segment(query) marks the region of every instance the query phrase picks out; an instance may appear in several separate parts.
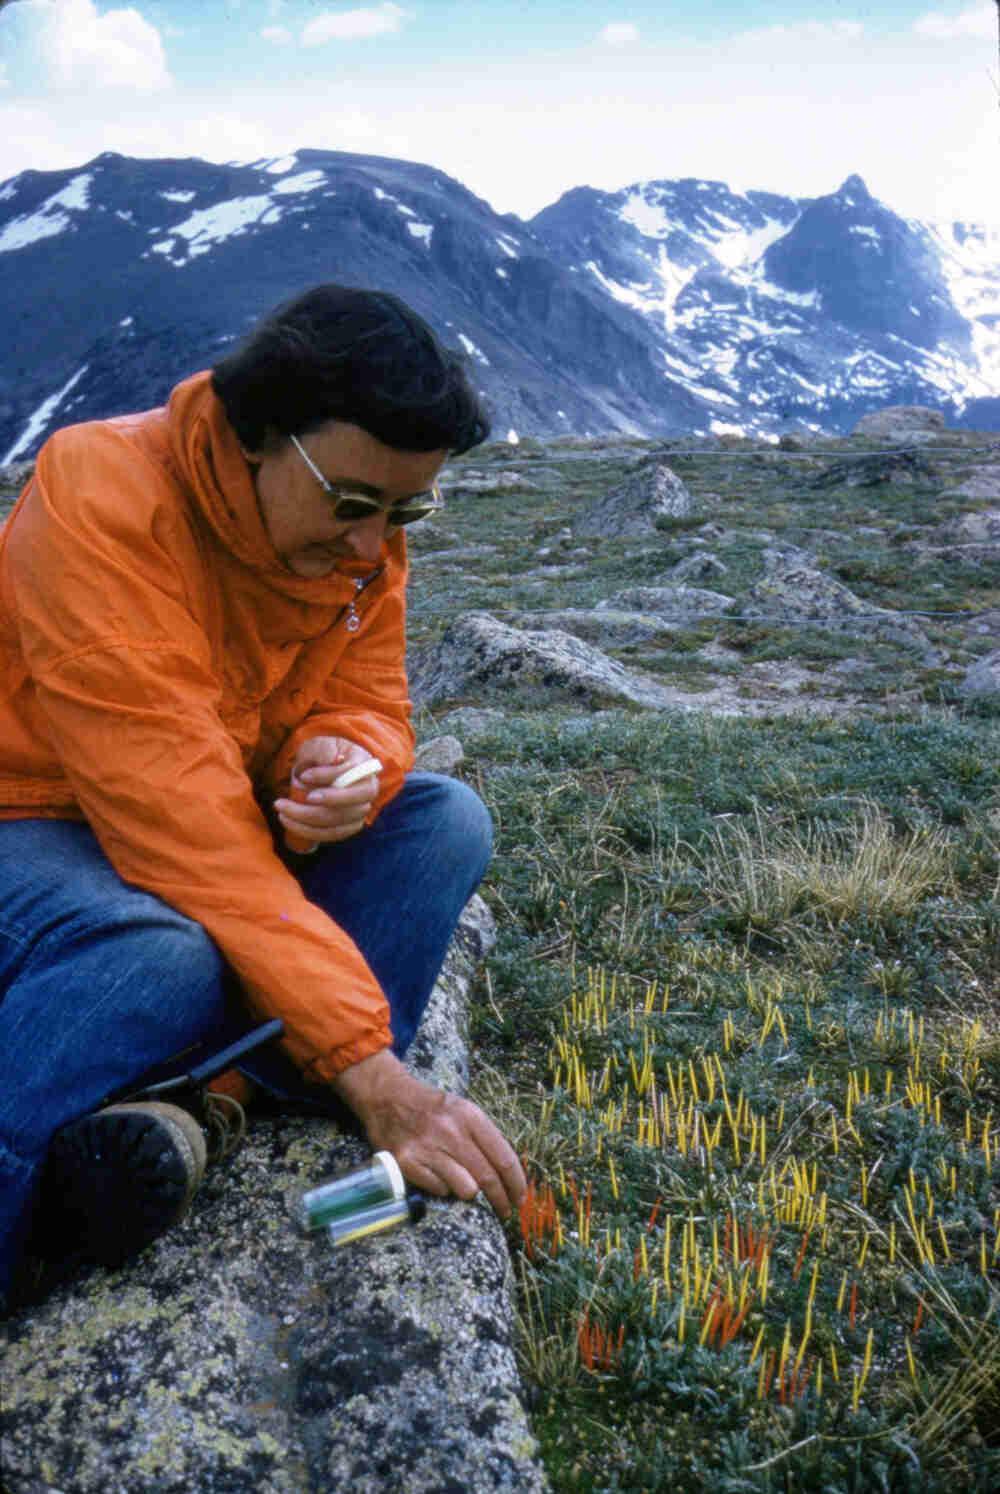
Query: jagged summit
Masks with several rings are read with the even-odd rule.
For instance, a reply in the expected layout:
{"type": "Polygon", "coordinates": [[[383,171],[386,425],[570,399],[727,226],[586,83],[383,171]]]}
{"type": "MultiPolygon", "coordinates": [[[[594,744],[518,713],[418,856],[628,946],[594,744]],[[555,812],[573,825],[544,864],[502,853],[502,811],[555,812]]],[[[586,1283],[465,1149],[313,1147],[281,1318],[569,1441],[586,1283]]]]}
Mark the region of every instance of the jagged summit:
{"type": "Polygon", "coordinates": [[[493,208],[437,167],[374,155],[303,149],[285,156],[222,164],[192,158],[141,160],[108,151],[71,172],[26,171],[0,186],[0,464],[31,455],[54,425],[159,403],[177,379],[216,360],[220,349],[276,302],[326,278],[396,290],[463,352],[500,429],[540,434],[770,432],[796,427],[842,429],[879,404],[924,403],[944,409],[950,420],[990,426],[1000,421],[1000,232],[975,225],[931,225],[906,221],[875,199],[857,174],[826,196],[800,198],[694,178],[644,180],[615,192],[577,186],[527,222],[493,208]]]}

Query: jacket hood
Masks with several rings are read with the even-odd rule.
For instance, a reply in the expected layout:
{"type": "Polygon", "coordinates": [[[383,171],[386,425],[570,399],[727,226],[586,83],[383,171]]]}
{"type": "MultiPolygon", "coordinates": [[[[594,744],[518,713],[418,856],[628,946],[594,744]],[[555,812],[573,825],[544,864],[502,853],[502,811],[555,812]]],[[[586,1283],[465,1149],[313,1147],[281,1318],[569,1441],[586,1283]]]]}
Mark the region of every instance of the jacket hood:
{"type": "MultiPolygon", "coordinates": [[[[333,605],[345,602],[355,591],[355,578],[378,573],[370,565],[345,567],[321,578],[302,578],[289,571],[274,549],[261,515],[251,468],[240,449],[237,437],[211,385],[209,371],[203,371],[180,383],[172,392],[166,409],[172,462],[202,517],[224,547],[271,589],[297,601],[333,605]]],[[[405,544],[401,535],[396,535],[383,546],[383,566],[405,544]]]]}

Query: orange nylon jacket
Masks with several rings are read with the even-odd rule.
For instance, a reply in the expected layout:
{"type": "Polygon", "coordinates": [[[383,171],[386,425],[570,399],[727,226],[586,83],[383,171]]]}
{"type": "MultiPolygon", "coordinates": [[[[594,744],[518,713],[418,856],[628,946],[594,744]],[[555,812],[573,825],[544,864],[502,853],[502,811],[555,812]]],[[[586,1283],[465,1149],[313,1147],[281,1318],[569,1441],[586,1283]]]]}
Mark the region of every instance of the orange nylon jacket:
{"type": "Polygon", "coordinates": [[[62,429],[42,447],[33,476],[0,534],[0,818],[85,818],[119,874],[204,926],[237,974],[255,1015],[284,1019],[286,1052],[312,1079],[325,1080],[391,1043],[387,1000],[355,943],[309,900],[276,853],[262,806],[285,792],[296,751],[312,735],[343,735],[379,757],[384,765],[375,813],[398,792],[414,758],[405,672],[405,542],[400,532],[385,544],[381,568],[356,596],[357,632],[345,627],[356,583],[348,574],[305,580],[284,569],[260,517],[250,470],[205,372],[178,385],[164,409],[62,429]]]}

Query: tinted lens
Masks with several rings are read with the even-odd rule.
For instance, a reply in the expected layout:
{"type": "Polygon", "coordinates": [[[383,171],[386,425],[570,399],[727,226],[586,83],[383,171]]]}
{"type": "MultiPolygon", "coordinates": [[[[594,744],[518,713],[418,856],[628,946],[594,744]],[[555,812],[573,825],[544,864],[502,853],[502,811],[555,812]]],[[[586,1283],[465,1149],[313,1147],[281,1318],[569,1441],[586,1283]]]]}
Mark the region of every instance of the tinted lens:
{"type": "Polygon", "coordinates": [[[377,513],[385,513],[388,523],[394,526],[403,526],[427,517],[441,506],[432,495],[417,496],[386,509],[378,501],[360,496],[341,497],[334,506],[334,517],[343,522],[354,522],[366,519],[377,513]]]}
{"type": "Polygon", "coordinates": [[[359,497],[341,497],[336,503],[334,510],[335,517],[339,520],[349,522],[366,519],[381,511],[381,506],[377,501],[359,497]]]}
{"type": "Polygon", "coordinates": [[[388,522],[394,526],[404,526],[428,517],[439,509],[440,505],[432,501],[414,501],[396,506],[388,510],[388,522]]]}

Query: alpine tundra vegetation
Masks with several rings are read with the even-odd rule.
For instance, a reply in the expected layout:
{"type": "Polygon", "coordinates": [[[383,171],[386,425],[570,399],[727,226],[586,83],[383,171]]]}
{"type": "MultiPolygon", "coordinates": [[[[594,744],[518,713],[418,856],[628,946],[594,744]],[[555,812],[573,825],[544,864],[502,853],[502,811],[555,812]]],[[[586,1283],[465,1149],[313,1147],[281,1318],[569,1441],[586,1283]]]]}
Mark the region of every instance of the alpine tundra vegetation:
{"type": "MultiPolygon", "coordinates": [[[[984,1490],[1000,1484],[1000,565],[1000,451],[995,434],[951,429],[910,408],[891,430],[771,442],[724,437],[495,442],[450,466],[442,514],[413,531],[410,651],[419,738],[442,766],[467,778],[492,808],[498,850],[483,890],[498,936],[471,989],[472,1091],[518,1143],[532,1180],[528,1199],[508,1231],[517,1285],[519,1367],[546,1480],[558,1491],[984,1490]]],[[[326,1352],[300,1364],[296,1404],[333,1426],[357,1384],[326,1352]]],[[[247,1210],[268,1176],[258,1167],[229,1183],[247,1210]]],[[[288,1166],[304,1139],[263,1118],[288,1166]]],[[[187,1252],[210,1252],[197,1218],[219,1202],[196,1200],[187,1252]]],[[[226,1396],[215,1381],[218,1409],[198,1401],[201,1420],[226,1425],[226,1396]]],[[[476,1487],[512,1487],[490,1462],[476,1487]]],[[[213,1467],[238,1469],[220,1434],[213,1467]]],[[[302,1269],[275,1246],[278,1275],[302,1269]]]]}

